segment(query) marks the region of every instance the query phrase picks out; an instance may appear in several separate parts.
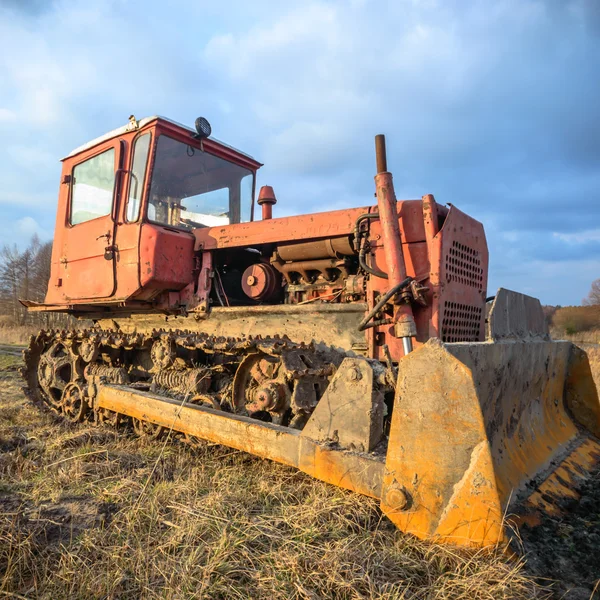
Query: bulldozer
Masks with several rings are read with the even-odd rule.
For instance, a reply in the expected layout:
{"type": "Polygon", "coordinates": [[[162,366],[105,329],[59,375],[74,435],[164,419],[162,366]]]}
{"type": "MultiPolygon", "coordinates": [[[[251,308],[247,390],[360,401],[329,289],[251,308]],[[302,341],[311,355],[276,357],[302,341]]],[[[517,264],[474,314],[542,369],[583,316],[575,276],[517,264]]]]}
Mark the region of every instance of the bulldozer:
{"type": "Polygon", "coordinates": [[[59,311],[83,320],[78,328],[39,331],[24,352],[26,389],[32,399],[72,420],[119,427],[156,440],[169,434],[193,445],[205,439],[290,466],[315,478],[379,500],[382,512],[401,530],[424,539],[463,546],[484,547],[508,543],[514,526],[537,524],[545,514],[558,514],[600,462],[599,370],[597,357],[565,341],[551,341],[539,300],[503,288],[488,298],[488,250],[483,225],[451,204],[439,204],[430,193],[417,199],[397,200],[382,135],[375,136],[375,202],[361,207],[281,218],[272,216],[277,199],[272,187],[263,186],[256,197],[257,160],[212,137],[210,122],[200,116],[192,128],[158,116],[138,120],[132,115],[127,124],[74,150],[63,160],[50,277],[45,302],[22,301],[30,311],[59,311]]]}

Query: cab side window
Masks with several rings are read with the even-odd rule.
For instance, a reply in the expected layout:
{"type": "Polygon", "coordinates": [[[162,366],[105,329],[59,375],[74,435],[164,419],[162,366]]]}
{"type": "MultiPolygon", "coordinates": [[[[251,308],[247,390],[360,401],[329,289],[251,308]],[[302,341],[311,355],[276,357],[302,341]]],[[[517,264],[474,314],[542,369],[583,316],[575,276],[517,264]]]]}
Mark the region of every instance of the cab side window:
{"type": "Polygon", "coordinates": [[[133,162],[130,173],[129,190],[126,214],[126,218],[128,222],[133,222],[137,221],[139,217],[144,186],[146,167],[148,159],[148,152],[150,144],[150,134],[148,133],[137,138],[134,144],[133,162]]]}
{"type": "Polygon", "coordinates": [[[70,224],[75,225],[89,221],[96,218],[109,215],[112,207],[115,178],[115,150],[112,148],[85,161],[74,167],[72,178],[71,209],[70,224]]]}

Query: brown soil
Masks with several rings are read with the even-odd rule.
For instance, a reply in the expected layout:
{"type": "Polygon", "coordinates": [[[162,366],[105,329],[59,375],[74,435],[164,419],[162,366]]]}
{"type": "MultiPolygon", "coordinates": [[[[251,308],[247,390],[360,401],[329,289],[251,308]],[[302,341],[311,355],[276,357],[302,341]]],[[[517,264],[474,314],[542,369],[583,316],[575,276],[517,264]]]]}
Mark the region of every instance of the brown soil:
{"type": "Polygon", "coordinates": [[[527,556],[527,570],[537,576],[557,580],[557,596],[569,600],[586,600],[600,598],[600,468],[585,483],[580,501],[569,501],[564,504],[565,515],[560,518],[547,517],[539,527],[530,529],[524,525],[521,529],[521,535],[527,556]]]}

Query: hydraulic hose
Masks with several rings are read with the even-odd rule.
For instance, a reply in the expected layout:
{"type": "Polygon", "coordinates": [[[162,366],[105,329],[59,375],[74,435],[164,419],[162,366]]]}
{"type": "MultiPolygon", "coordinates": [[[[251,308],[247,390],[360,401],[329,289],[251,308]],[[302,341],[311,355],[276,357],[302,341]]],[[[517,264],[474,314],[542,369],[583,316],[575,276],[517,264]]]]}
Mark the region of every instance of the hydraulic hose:
{"type": "Polygon", "coordinates": [[[360,248],[358,258],[359,264],[363,270],[379,278],[388,279],[388,275],[384,272],[369,266],[366,262],[366,250],[364,240],[360,248]]]}
{"type": "Polygon", "coordinates": [[[359,216],[356,221],[354,231],[354,238],[355,250],[358,251],[359,247],[359,243],[358,241],[360,237],[360,225],[364,220],[375,219],[379,218],[379,212],[374,212],[372,213],[365,213],[359,216]]]}
{"type": "Polygon", "coordinates": [[[359,332],[369,328],[369,323],[384,305],[395,295],[410,284],[414,279],[411,277],[406,277],[405,279],[393,287],[384,294],[373,308],[360,323],[358,327],[359,332]]]}
{"type": "Polygon", "coordinates": [[[377,219],[380,217],[378,212],[373,213],[366,213],[359,216],[356,220],[354,234],[354,244],[355,248],[358,252],[358,256],[359,264],[364,271],[374,276],[384,279],[388,279],[388,275],[384,272],[369,266],[366,261],[366,245],[365,238],[361,238],[360,225],[364,220],[377,219]]]}

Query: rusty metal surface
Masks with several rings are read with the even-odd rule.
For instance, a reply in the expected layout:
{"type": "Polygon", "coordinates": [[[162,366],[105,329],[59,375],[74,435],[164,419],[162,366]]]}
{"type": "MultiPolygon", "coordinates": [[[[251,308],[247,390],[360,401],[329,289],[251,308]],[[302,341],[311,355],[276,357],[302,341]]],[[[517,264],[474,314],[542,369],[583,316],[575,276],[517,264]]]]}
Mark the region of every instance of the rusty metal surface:
{"type": "Polygon", "coordinates": [[[284,337],[217,337],[190,331],[131,333],[95,330],[41,332],[35,337],[27,364],[31,388],[39,399],[60,412],[64,386],[87,381],[88,402],[93,406],[97,388],[102,383],[124,383],[139,388],[164,391],[171,396],[206,404],[227,411],[246,414],[259,420],[270,414],[272,422],[295,428],[302,427],[318,403],[345,354],[322,345],[295,343],[284,337]]]}
{"type": "Polygon", "coordinates": [[[406,267],[404,262],[402,245],[395,196],[391,173],[380,173],[375,177],[378,207],[382,232],[382,239],[385,255],[386,263],[385,267],[390,288],[406,278],[406,267]]]}
{"type": "Polygon", "coordinates": [[[431,265],[431,307],[432,315],[429,329],[430,337],[438,337],[446,342],[471,341],[481,341],[485,339],[485,300],[487,287],[489,254],[483,225],[452,205],[441,228],[429,246],[431,265]]]}
{"type": "Polygon", "coordinates": [[[383,395],[378,389],[377,383],[374,379],[373,369],[366,359],[345,358],[301,434],[317,441],[334,441],[342,447],[364,452],[373,450],[381,440],[383,435],[384,407],[383,395]]]}
{"type": "Polygon", "coordinates": [[[431,194],[427,194],[422,197],[423,217],[426,239],[429,248],[432,245],[433,241],[439,230],[439,225],[438,206],[433,195],[431,194]]]}
{"type": "MultiPolygon", "coordinates": [[[[54,309],[66,310],[71,305],[75,307],[85,304],[89,300],[97,302],[103,298],[112,303],[122,302],[140,289],[140,274],[143,269],[139,255],[140,245],[139,234],[141,222],[129,223],[126,218],[126,204],[123,192],[129,189],[130,179],[130,164],[133,159],[132,150],[135,138],[150,132],[154,140],[160,133],[165,133],[188,144],[199,148],[200,142],[190,137],[188,128],[162,118],[144,119],[141,127],[106,136],[68,156],[63,162],[59,193],[50,278],[45,304],[54,309]],[[116,186],[111,214],[72,226],[68,224],[71,207],[72,176],[74,167],[88,159],[111,148],[115,149],[115,172],[116,186]],[[115,248],[108,254],[104,251],[109,246],[115,248]]],[[[186,271],[192,259],[192,255],[183,257],[182,271],[175,276],[170,271],[175,267],[160,260],[163,255],[174,258],[168,244],[160,244],[160,254],[154,255],[158,264],[153,267],[155,281],[164,280],[175,283],[169,289],[181,289],[180,280],[191,276],[191,270],[186,271]]],[[[213,139],[202,141],[204,149],[220,157],[237,163],[254,172],[261,166],[259,162],[213,139]]],[[[148,173],[152,161],[148,160],[148,173]]]]}
{"type": "Polygon", "coordinates": [[[277,257],[284,261],[301,261],[326,258],[336,258],[340,256],[352,256],[355,252],[348,236],[341,236],[343,237],[331,238],[309,242],[302,242],[291,244],[283,244],[278,246],[276,251],[277,257]]]}
{"type": "MultiPolygon", "coordinates": [[[[399,292],[399,287],[407,276],[407,267],[404,256],[402,239],[399,224],[397,205],[392,174],[387,171],[387,161],[384,135],[377,135],[376,142],[377,173],[375,179],[377,203],[382,234],[383,249],[385,258],[385,277],[387,281],[387,292],[397,291],[390,299],[390,305],[394,305],[391,323],[394,327],[388,331],[391,338],[403,338],[402,355],[406,354],[412,350],[412,338],[417,335],[416,325],[410,299],[404,292],[399,292]]],[[[381,272],[380,277],[384,276],[381,272]]]]}
{"type": "Polygon", "coordinates": [[[500,288],[496,294],[489,311],[487,327],[487,340],[516,340],[535,339],[550,340],[549,333],[545,317],[539,300],[530,296],[502,288],[500,288]]]}
{"type": "MultiPolygon", "coordinates": [[[[293,466],[321,480],[380,499],[384,512],[403,530],[424,537],[477,546],[496,544],[506,539],[504,516],[514,508],[532,523],[538,510],[559,511],[563,499],[572,497],[585,473],[600,462],[600,350],[548,341],[538,300],[500,289],[491,310],[489,336],[493,343],[445,343],[484,340],[488,253],[483,226],[454,207],[439,206],[431,195],[397,203],[382,136],[377,137],[377,208],[370,206],[272,220],[273,189],[265,186],[260,193],[264,221],[199,228],[190,233],[127,218],[123,190],[129,190],[131,152],[136,136],[151,132],[153,145],[161,133],[199,148],[186,129],[158,119],[68,157],[63,166],[50,283],[45,305],[27,303],[33,310],[62,310],[100,320],[94,330],[41,332],[32,341],[25,357],[27,385],[33,397],[75,422],[131,423],[138,434],[158,438],[170,427],[191,439],[203,438],[293,466]],[[111,214],[76,226],[68,226],[73,168],[80,162],[110,148],[115,148],[115,195],[111,214]],[[415,281],[390,300],[380,298],[408,275],[415,281]],[[401,336],[415,336],[417,350],[405,357],[401,336]],[[362,334],[357,328],[367,313],[375,325],[362,334]],[[391,387],[398,369],[393,408],[391,387]]],[[[261,164],[212,140],[205,140],[205,149],[255,172],[261,164]]],[[[146,173],[149,178],[155,157],[151,149],[146,173]]]]}
{"type": "Polygon", "coordinates": [[[573,345],[571,350],[565,391],[569,410],[576,420],[596,437],[600,438],[600,409],[598,411],[600,391],[600,354],[597,346],[586,349],[573,345]]]}
{"type": "Polygon", "coordinates": [[[260,190],[257,202],[262,208],[262,213],[261,217],[263,221],[266,220],[272,219],[272,211],[273,205],[277,202],[275,194],[273,188],[270,186],[262,186],[260,190]]]}
{"type": "Polygon", "coordinates": [[[262,423],[243,416],[226,413],[202,406],[191,404],[145,392],[134,391],[127,387],[112,385],[99,386],[97,401],[98,407],[146,421],[214,442],[219,443],[291,466],[297,466],[299,462],[299,431],[267,423],[262,423]]]}
{"type": "Polygon", "coordinates": [[[403,359],[400,364],[394,411],[391,424],[382,497],[382,509],[399,528],[421,537],[438,537],[454,543],[481,545],[493,544],[503,537],[502,512],[481,410],[470,371],[458,361],[438,342],[429,342],[403,359]]]}
{"type": "Polygon", "coordinates": [[[541,482],[523,504],[516,515],[516,521],[519,525],[524,522],[532,526],[540,524],[544,515],[550,515],[558,517],[564,513],[564,505],[566,501],[579,499],[580,495],[578,491],[589,475],[597,466],[600,461],[600,444],[597,438],[583,437],[574,448],[545,480],[541,482]]]}
{"type": "Polygon", "coordinates": [[[362,352],[366,351],[364,334],[358,332],[358,325],[364,316],[366,307],[361,303],[340,305],[283,305],[248,307],[214,308],[211,312],[210,318],[198,321],[192,317],[167,317],[159,315],[134,315],[129,318],[121,319],[117,317],[99,321],[103,328],[112,329],[117,323],[123,332],[150,332],[154,329],[165,328],[186,329],[218,336],[237,337],[244,335],[285,335],[299,342],[320,342],[340,348],[362,352]]]}
{"type": "Polygon", "coordinates": [[[385,136],[383,134],[379,134],[375,136],[376,157],[376,161],[377,173],[387,172],[387,157],[385,140],[385,136]]]}
{"type": "Polygon", "coordinates": [[[584,343],[576,343],[574,344],[586,353],[590,370],[597,389],[600,390],[600,344],[584,343]]]}
{"type": "MultiPolygon", "coordinates": [[[[253,246],[264,244],[283,243],[316,240],[323,238],[331,238],[352,235],[357,218],[370,210],[370,205],[357,208],[346,209],[288,217],[281,217],[263,221],[197,229],[193,232],[196,239],[196,250],[211,250],[253,246]]],[[[399,225],[403,241],[409,243],[423,241],[424,237],[421,200],[398,200],[397,212],[404,217],[400,221],[399,225]]]]}
{"type": "Polygon", "coordinates": [[[242,276],[242,288],[244,292],[248,297],[258,301],[268,301],[273,299],[281,286],[281,279],[278,275],[274,267],[266,263],[257,263],[246,268],[242,276]]]}
{"type": "Polygon", "coordinates": [[[194,258],[193,253],[194,238],[189,232],[171,230],[149,224],[144,224],[141,230],[141,236],[139,244],[140,264],[140,286],[146,290],[180,290],[193,281],[194,258]]]}

